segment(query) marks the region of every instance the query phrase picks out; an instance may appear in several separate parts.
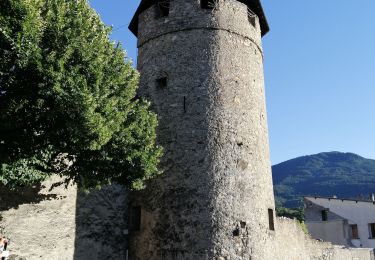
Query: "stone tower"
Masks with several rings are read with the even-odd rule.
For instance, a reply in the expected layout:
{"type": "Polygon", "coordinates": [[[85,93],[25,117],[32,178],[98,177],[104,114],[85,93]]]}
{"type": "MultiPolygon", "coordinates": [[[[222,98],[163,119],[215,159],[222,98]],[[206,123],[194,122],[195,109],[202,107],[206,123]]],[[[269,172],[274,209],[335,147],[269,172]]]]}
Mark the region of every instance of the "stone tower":
{"type": "Polygon", "coordinates": [[[263,55],[260,38],[268,32],[268,25],[259,0],[142,0],[129,28],[138,38],[138,69],[141,75],[139,94],[152,102],[153,108],[159,117],[158,141],[166,150],[161,164],[164,174],[159,178],[150,182],[145,190],[134,195],[131,204],[130,260],[166,259],[171,260],[229,259],[264,260],[266,248],[265,244],[275,236],[274,205],[266,114],[263,72],[263,55]]]}

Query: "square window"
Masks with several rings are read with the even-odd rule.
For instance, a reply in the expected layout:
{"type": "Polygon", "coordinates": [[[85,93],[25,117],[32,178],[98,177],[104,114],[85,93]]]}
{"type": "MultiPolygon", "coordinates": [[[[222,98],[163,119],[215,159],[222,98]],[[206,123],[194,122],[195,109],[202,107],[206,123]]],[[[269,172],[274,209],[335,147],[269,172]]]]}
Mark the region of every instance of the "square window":
{"type": "Polygon", "coordinates": [[[359,239],[358,226],[355,224],[351,225],[350,224],[351,232],[351,238],[354,239],[359,239]]]}
{"type": "Polygon", "coordinates": [[[163,88],[167,87],[167,77],[164,77],[160,78],[156,80],[156,84],[157,88],[163,88]]]}

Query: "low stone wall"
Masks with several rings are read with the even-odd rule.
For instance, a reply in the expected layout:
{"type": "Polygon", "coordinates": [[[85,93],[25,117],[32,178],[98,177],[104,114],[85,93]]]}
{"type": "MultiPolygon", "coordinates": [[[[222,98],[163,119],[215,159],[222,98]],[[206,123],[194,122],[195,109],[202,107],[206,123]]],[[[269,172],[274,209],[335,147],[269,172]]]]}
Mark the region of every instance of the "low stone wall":
{"type": "MultiPolygon", "coordinates": [[[[81,260],[114,259],[119,260],[126,259],[127,236],[124,232],[127,228],[127,191],[120,186],[112,186],[106,187],[99,191],[86,192],[77,192],[77,186],[71,186],[66,189],[62,186],[53,188],[53,183],[57,183],[62,180],[55,177],[38,187],[11,192],[0,188],[0,228],[4,228],[6,234],[11,240],[10,249],[15,256],[10,259],[27,260],[41,259],[56,260],[81,260]]],[[[264,255],[254,257],[255,260],[374,260],[374,254],[372,249],[350,249],[314,240],[302,230],[297,221],[285,218],[277,218],[276,223],[276,232],[269,232],[267,241],[258,241],[266,247],[264,255]]],[[[190,260],[200,260],[198,257],[190,260]]],[[[178,257],[174,260],[182,259],[178,257]]]]}
{"type": "MultiPolygon", "coordinates": [[[[306,235],[297,221],[285,218],[277,218],[277,229],[273,241],[273,245],[270,245],[270,249],[274,252],[273,258],[279,260],[374,260],[374,254],[373,249],[368,249],[346,248],[342,246],[336,246],[326,242],[322,242],[312,239],[307,233],[306,235]]],[[[266,259],[272,259],[271,257],[266,259]]]]}
{"type": "Polygon", "coordinates": [[[12,192],[0,187],[0,227],[5,235],[10,238],[10,250],[13,255],[12,259],[21,259],[32,260],[36,259],[65,260],[126,259],[127,235],[123,233],[127,225],[126,221],[128,218],[126,214],[127,199],[126,190],[120,186],[114,186],[106,187],[99,191],[83,192],[77,192],[77,186],[69,186],[66,190],[64,186],[52,187],[62,179],[54,177],[39,186],[29,189],[22,189],[12,192]]]}

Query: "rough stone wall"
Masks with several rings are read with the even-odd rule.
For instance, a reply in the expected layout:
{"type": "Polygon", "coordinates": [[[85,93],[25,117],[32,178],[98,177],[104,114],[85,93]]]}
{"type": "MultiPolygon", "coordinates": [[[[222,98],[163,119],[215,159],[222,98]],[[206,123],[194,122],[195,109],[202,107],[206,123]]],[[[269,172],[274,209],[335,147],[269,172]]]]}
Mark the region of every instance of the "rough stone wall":
{"type": "Polygon", "coordinates": [[[275,238],[270,238],[264,246],[268,249],[269,253],[264,259],[291,260],[374,260],[374,254],[373,249],[368,249],[364,248],[362,249],[346,248],[342,246],[335,246],[327,242],[321,242],[313,239],[308,235],[303,232],[297,221],[285,218],[277,218],[277,229],[275,238]]]}
{"type": "Polygon", "coordinates": [[[53,184],[62,180],[55,176],[40,186],[33,189],[21,189],[14,192],[7,191],[3,188],[0,189],[0,226],[5,234],[11,241],[9,249],[13,255],[12,259],[34,260],[38,259],[67,260],[125,259],[127,244],[127,237],[122,233],[127,227],[127,191],[119,186],[106,187],[99,191],[87,192],[77,192],[76,186],[71,186],[66,189],[62,186],[52,188],[53,184]]]}
{"type": "Polygon", "coordinates": [[[128,191],[123,187],[119,185],[104,186],[101,190],[87,192],[79,191],[77,195],[76,214],[76,219],[75,223],[76,233],[74,249],[74,260],[97,260],[107,259],[126,260],[128,245],[128,191]]]}
{"type": "MultiPolygon", "coordinates": [[[[149,183],[146,190],[132,194],[131,207],[142,206],[140,230],[133,230],[131,236],[131,260],[205,260],[355,260],[374,260],[372,251],[368,249],[356,250],[345,249],[313,240],[303,232],[295,221],[284,219],[275,220],[275,231],[269,230],[268,210],[274,208],[264,94],[262,54],[259,23],[255,22],[255,27],[248,21],[246,5],[234,0],[220,1],[219,7],[212,10],[201,10],[198,0],[173,0],[169,17],[157,19],[155,6],[140,15],[138,67],[141,73],[141,83],[140,94],[152,101],[160,121],[158,142],[165,147],[165,155],[161,165],[165,172],[163,176],[149,183]],[[167,76],[167,87],[157,87],[157,79],[167,76]]],[[[112,186],[97,192],[81,193],[73,186],[66,190],[61,187],[50,190],[51,185],[59,179],[54,179],[45,183],[36,197],[29,198],[34,194],[25,194],[24,198],[1,197],[0,212],[2,216],[0,224],[12,241],[10,248],[15,254],[28,260],[39,259],[49,259],[66,260],[125,259],[127,245],[125,231],[128,225],[127,192],[121,188],[112,186]]]]}
{"type": "Polygon", "coordinates": [[[201,10],[198,0],[175,0],[171,2],[169,17],[157,18],[156,5],[145,11],[139,16],[138,67],[141,74],[140,95],[152,101],[155,110],[159,116],[159,143],[166,149],[162,165],[164,176],[150,183],[140,197],[136,193],[133,206],[142,206],[142,221],[141,230],[132,232],[131,237],[133,251],[130,259],[226,259],[264,259],[266,249],[262,244],[276,232],[269,230],[268,208],[274,210],[264,93],[263,62],[259,21],[254,26],[248,20],[247,6],[237,1],[221,1],[215,10],[201,10]],[[157,79],[167,76],[167,87],[157,87],[157,79]]]}

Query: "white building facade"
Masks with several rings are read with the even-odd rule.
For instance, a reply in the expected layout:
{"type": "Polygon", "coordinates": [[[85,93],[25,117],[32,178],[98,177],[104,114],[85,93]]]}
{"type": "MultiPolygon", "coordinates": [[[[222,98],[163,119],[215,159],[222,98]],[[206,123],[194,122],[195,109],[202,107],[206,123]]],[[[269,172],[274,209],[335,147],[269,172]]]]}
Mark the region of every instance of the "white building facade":
{"type": "Polygon", "coordinates": [[[356,200],[332,198],[312,197],[304,197],[305,211],[305,219],[308,230],[313,238],[331,242],[334,244],[343,245],[353,247],[375,248],[375,202],[372,200],[356,200]]]}

